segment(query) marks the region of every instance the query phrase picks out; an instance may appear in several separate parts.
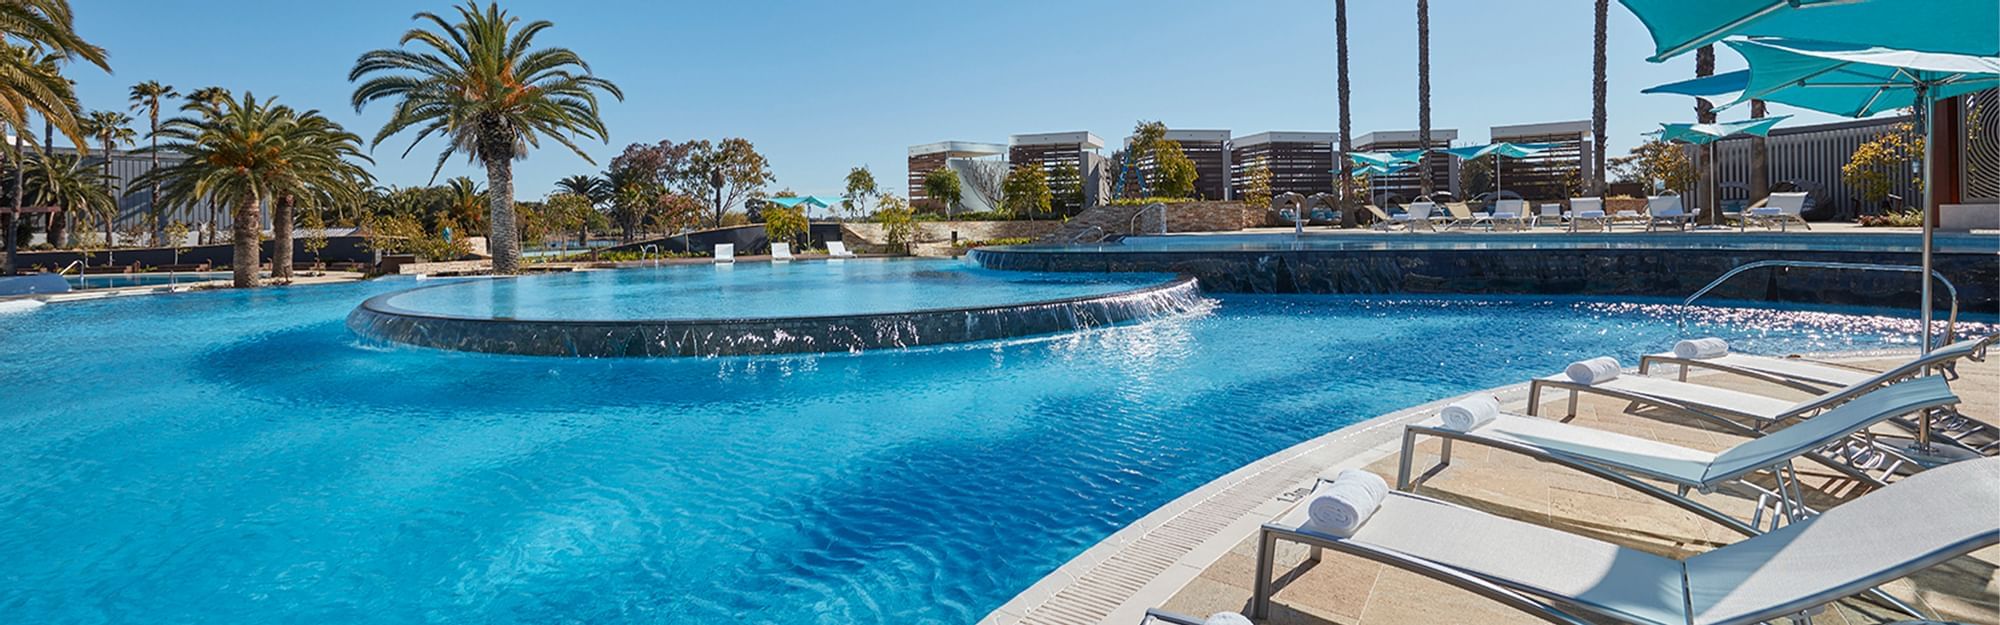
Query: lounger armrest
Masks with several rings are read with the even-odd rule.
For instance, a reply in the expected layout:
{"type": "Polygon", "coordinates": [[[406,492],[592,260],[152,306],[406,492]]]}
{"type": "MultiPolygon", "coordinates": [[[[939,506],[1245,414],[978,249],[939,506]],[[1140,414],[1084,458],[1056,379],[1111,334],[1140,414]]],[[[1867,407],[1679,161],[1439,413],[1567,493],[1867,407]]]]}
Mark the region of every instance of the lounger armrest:
{"type": "Polygon", "coordinates": [[[1167,611],[1156,608],[1148,608],[1140,624],[1145,625],[1156,623],[1167,623],[1173,625],[1203,625],[1203,620],[1195,617],[1167,611]]]}

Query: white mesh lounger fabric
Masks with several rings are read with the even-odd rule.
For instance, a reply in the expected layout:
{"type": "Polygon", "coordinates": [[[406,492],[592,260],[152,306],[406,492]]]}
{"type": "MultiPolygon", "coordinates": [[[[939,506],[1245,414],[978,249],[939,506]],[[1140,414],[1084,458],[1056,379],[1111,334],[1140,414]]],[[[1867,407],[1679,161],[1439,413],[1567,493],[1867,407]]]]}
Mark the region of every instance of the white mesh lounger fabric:
{"type": "Polygon", "coordinates": [[[1934,350],[1928,354],[1917,356],[1887,371],[1877,372],[1807,360],[1736,353],[1730,353],[1714,358],[1681,358],[1670,351],[1641,357],[1640,370],[1643,375],[1653,366],[1663,364],[1680,366],[1680,380],[1686,380],[1689,368],[1704,368],[1782,383],[1789,381],[1829,387],[1847,387],[1863,383],[1886,374],[1918,375],[1928,368],[1943,365],[1965,358],[1983,360],[1985,351],[2000,335],[1993,335],[1974,340],[1964,340],[1934,350]]]}
{"type": "Polygon", "coordinates": [[[1577,613],[1653,625],[1745,625],[1798,613],[1867,590],[2000,541],[2000,516],[1989,513],[2000,504],[2000,459],[1984,458],[1962,462],[1919,474],[1808,519],[1680,561],[1602,541],[1404,493],[1393,493],[1352,537],[1342,538],[1300,530],[1305,507],[1300,505],[1261,531],[1251,617],[1260,618],[1269,614],[1276,541],[1286,540],[1339,551],[1423,574],[1554,622],[1583,622],[1577,613]]]}
{"type": "MultiPolygon", "coordinates": [[[[1416,436],[1432,436],[1511,451],[1595,475],[1671,503],[1746,534],[1755,532],[1751,526],[1675,493],[1623,478],[1636,476],[1708,493],[1725,482],[1781,465],[1863,429],[1903,414],[1954,404],[1959,401],[1942,377],[1931,376],[1897,383],[1869,392],[1809,419],[1738,444],[1721,452],[1708,452],[1666,443],[1542,418],[1502,414],[1490,422],[1467,431],[1449,430],[1431,421],[1406,427],[1397,482],[1399,491],[1411,487],[1416,436]]],[[[1448,448],[1440,460],[1449,463],[1448,448]]]]}

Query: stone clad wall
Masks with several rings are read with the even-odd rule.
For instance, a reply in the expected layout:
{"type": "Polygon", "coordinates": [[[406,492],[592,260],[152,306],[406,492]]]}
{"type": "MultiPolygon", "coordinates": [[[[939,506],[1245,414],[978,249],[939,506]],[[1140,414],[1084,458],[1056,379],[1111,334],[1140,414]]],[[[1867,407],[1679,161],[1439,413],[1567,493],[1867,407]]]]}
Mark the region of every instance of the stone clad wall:
{"type": "MultiPolygon", "coordinates": [[[[941,221],[917,222],[916,243],[921,244],[949,243],[954,230],[961,241],[987,241],[999,239],[1024,238],[1032,239],[1042,237],[1062,226],[1062,222],[1053,219],[1044,221],[941,221]]],[[[843,223],[851,247],[855,244],[874,246],[886,245],[886,233],[880,224],[865,222],[843,223]]]]}
{"type": "MultiPolygon", "coordinates": [[[[1199,201],[1169,204],[1165,210],[1168,232],[1203,232],[1234,231],[1265,225],[1266,211],[1251,208],[1240,202],[1199,201]]],[[[1148,210],[1136,219],[1145,206],[1107,206],[1088,208],[1042,240],[1056,242],[1071,240],[1095,227],[1110,235],[1145,234],[1158,233],[1160,228],[1160,210],[1148,210]]]]}

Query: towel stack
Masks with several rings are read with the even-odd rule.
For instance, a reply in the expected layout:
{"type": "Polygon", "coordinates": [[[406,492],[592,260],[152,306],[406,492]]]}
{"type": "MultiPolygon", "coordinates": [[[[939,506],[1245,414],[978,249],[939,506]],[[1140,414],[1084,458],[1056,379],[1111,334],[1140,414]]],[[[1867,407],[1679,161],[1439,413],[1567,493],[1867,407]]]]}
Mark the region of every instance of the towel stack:
{"type": "Polygon", "coordinates": [[[1212,615],[1204,621],[1203,625],[1253,625],[1252,621],[1240,614],[1232,612],[1221,612],[1212,615]]]}
{"type": "Polygon", "coordinates": [[[1605,356],[1572,363],[1565,370],[1566,376],[1575,383],[1587,385],[1605,382],[1618,378],[1621,368],[1617,360],[1611,357],[1605,356]]]}
{"type": "Polygon", "coordinates": [[[1445,428],[1461,432],[1467,432],[1487,424],[1496,419],[1499,413],[1498,399],[1490,395],[1477,395],[1455,401],[1443,408],[1440,413],[1445,428]]]}
{"type": "Polygon", "coordinates": [[[1724,339],[1712,337],[1678,341],[1672,350],[1676,357],[1684,359],[1709,359],[1723,356],[1729,353],[1728,343],[1724,339]]]}
{"type": "Polygon", "coordinates": [[[1323,482],[1315,489],[1308,502],[1308,519],[1303,529],[1343,537],[1351,536],[1378,508],[1389,492],[1389,487],[1383,479],[1370,472],[1350,469],[1342,472],[1332,482],[1323,482]]]}

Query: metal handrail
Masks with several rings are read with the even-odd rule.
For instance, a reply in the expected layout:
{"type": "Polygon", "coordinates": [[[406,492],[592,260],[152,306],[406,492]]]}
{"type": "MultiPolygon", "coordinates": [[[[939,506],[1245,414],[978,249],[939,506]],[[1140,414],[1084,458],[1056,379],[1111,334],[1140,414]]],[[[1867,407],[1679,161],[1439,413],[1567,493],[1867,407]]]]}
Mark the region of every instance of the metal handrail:
{"type": "Polygon", "coordinates": [[[1093,231],[1097,232],[1100,236],[1093,242],[1100,242],[1110,234],[1100,226],[1093,225],[1088,228],[1069,238],[1071,243],[1080,243],[1085,235],[1089,234],[1093,231]]]}
{"type": "Polygon", "coordinates": [[[1128,232],[1137,233],[1137,223],[1139,219],[1145,215],[1148,210],[1158,209],[1160,216],[1160,234],[1164,235],[1168,233],[1167,214],[1167,205],[1162,202],[1155,202],[1139,209],[1128,223],[1128,232]]]}
{"type": "MultiPolygon", "coordinates": [[[[1695,292],[1683,301],[1678,321],[1679,329],[1685,333],[1690,308],[1696,300],[1737,275],[1755,269],[1770,267],[1787,267],[1913,273],[1920,273],[1924,270],[1920,266],[1864,263],[1782,260],[1763,260],[1738,266],[1725,273],[1695,292]]],[[[1950,299],[1950,310],[1945,331],[1941,336],[1941,344],[1949,344],[1955,335],[1955,327],[1959,312],[1959,296],[1954,284],[1939,272],[1932,270],[1930,275],[1943,285],[1950,299]]]]}
{"type": "Polygon", "coordinates": [[[81,267],[83,264],[83,260],[75,260],[56,272],[56,275],[60,276],[65,274],[72,268],[78,268],[78,272],[81,277],[82,273],[81,267]]]}

